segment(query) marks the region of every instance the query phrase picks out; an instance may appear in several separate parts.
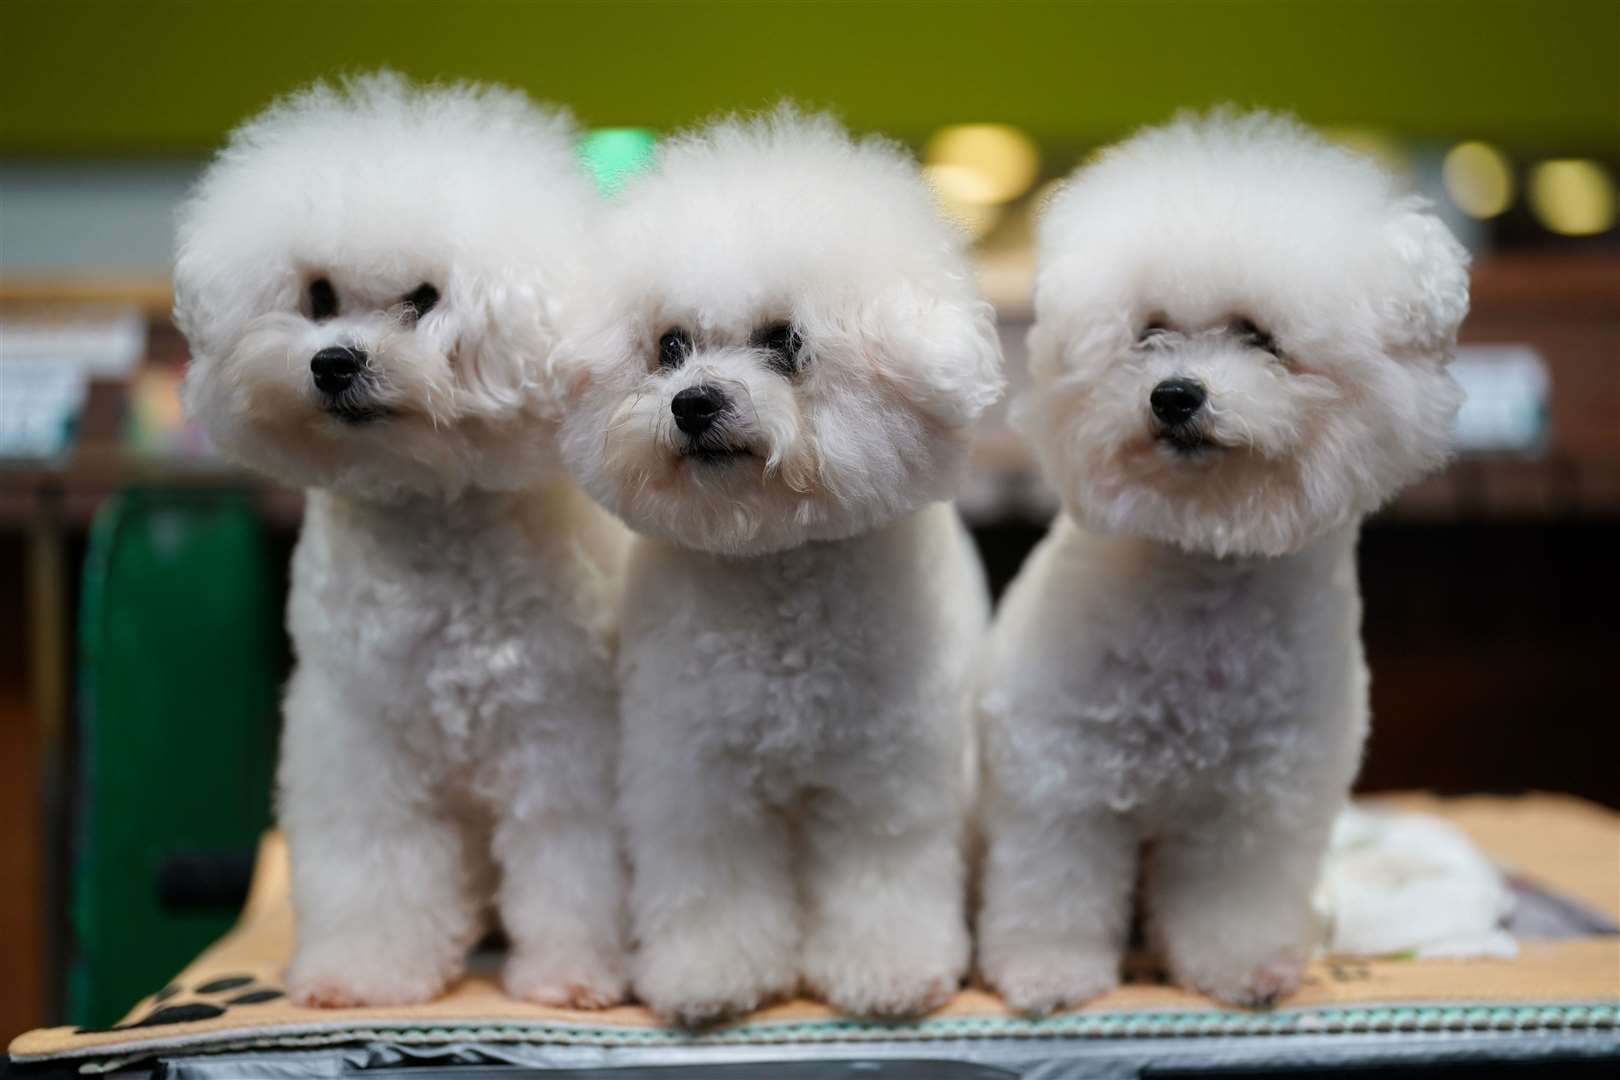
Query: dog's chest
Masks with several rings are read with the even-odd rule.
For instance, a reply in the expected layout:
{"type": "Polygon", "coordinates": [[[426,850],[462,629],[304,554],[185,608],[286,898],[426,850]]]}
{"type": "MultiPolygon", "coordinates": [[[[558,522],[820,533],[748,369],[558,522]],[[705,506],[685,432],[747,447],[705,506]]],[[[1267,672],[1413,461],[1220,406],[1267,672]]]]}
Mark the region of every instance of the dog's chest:
{"type": "Polygon", "coordinates": [[[1263,775],[1287,766],[1287,747],[1295,737],[1306,677],[1290,612],[1251,575],[1234,574],[1159,593],[1145,592],[1114,606],[1091,628],[1095,657],[1074,685],[1075,717],[1112,804],[1121,808],[1149,796],[1240,791],[1265,782],[1263,775]]]}
{"type": "Polygon", "coordinates": [[[873,580],[846,561],[799,554],[795,557],[761,559],[742,567],[718,563],[679,576],[679,612],[668,618],[656,615],[630,634],[641,638],[638,663],[627,694],[637,700],[646,686],[651,711],[685,713],[693,733],[713,754],[748,763],[766,787],[792,788],[827,763],[889,739],[889,725],[904,721],[894,708],[917,665],[912,653],[916,629],[893,602],[893,583],[873,580]],[[678,696],[666,690],[675,681],[684,689],[678,696]]]}
{"type": "Polygon", "coordinates": [[[515,727],[542,722],[553,686],[551,661],[570,662],[570,642],[551,641],[560,631],[546,573],[519,527],[507,522],[468,523],[449,516],[438,521],[411,521],[358,536],[327,537],[295,565],[294,631],[300,662],[321,665],[379,713],[378,720],[436,770],[455,771],[509,746],[518,735],[515,727]]]}
{"type": "Polygon", "coordinates": [[[458,764],[469,764],[511,745],[521,725],[541,722],[546,710],[551,682],[535,630],[544,618],[545,600],[527,582],[483,577],[467,566],[442,591],[439,623],[424,637],[406,642],[420,676],[424,703],[435,724],[425,729],[406,726],[404,730],[421,730],[425,737],[424,754],[442,754],[458,764]]]}

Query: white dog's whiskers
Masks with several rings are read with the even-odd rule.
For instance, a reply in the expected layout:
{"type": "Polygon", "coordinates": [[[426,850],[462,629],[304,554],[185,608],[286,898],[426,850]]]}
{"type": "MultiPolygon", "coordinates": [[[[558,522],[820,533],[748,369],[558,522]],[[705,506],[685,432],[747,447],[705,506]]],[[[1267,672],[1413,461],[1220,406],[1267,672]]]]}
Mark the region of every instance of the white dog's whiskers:
{"type": "MultiPolygon", "coordinates": [[[[1254,427],[1242,411],[1224,406],[1213,397],[1203,407],[1209,415],[1210,426],[1220,431],[1228,422],[1238,429],[1235,440],[1223,429],[1221,439],[1216,440],[1212,432],[1197,428],[1201,437],[1210,442],[1218,442],[1222,446],[1232,446],[1236,445],[1253,447],[1257,445],[1254,427]]],[[[1224,392],[1232,397],[1253,400],[1253,396],[1239,391],[1224,392]]]]}

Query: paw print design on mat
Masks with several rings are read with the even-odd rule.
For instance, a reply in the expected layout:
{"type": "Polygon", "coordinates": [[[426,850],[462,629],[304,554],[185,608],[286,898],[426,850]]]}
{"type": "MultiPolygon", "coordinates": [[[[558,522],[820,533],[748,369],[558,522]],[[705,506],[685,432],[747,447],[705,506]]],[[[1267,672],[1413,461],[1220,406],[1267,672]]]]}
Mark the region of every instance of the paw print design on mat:
{"type": "Polygon", "coordinates": [[[152,998],[154,1008],[143,1017],[106,1028],[77,1028],[76,1033],[85,1034],[128,1030],[212,1019],[223,1015],[232,1007],[262,1004],[281,998],[284,992],[278,987],[256,985],[252,975],[227,975],[214,978],[191,989],[189,995],[213,1000],[192,1000],[168,1004],[188,992],[184,986],[172,983],[159,990],[152,998]]]}

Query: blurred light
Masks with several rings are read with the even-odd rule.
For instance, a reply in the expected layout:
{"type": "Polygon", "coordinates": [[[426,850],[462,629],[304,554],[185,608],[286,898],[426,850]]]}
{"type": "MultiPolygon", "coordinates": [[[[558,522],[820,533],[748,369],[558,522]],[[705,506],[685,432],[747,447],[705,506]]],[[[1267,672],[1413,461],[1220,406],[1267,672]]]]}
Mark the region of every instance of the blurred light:
{"type": "Polygon", "coordinates": [[[950,205],[993,206],[1002,201],[997,196],[997,190],[992,181],[979,171],[968,166],[952,164],[931,164],[924,166],[924,176],[944,203],[950,205]]]}
{"type": "Polygon", "coordinates": [[[627,178],[648,166],[652,161],[657,140],[653,131],[639,128],[604,128],[591,131],[580,140],[579,152],[602,193],[609,194],[622,185],[627,178]]]}
{"type": "Polygon", "coordinates": [[[989,233],[1001,219],[1004,210],[1001,206],[972,197],[979,190],[954,167],[929,165],[924,167],[924,176],[932,188],[941,207],[974,240],[980,239],[989,233]]]}
{"type": "Polygon", "coordinates": [[[1564,235],[1581,236],[1601,233],[1614,225],[1616,218],[1614,182],[1604,167],[1597,162],[1579,159],[1562,159],[1540,162],[1531,172],[1528,187],[1529,202],[1536,216],[1547,229],[1564,235]]]}
{"type": "Polygon", "coordinates": [[[1446,154],[1442,167],[1442,178],[1448,195],[1456,206],[1471,217],[1485,219],[1498,216],[1511,206],[1515,195],[1513,174],[1508,159],[1496,148],[1485,142],[1469,141],[1457,145],[1446,154]]]}
{"type": "Polygon", "coordinates": [[[959,124],[941,128],[929,139],[925,156],[935,185],[945,199],[982,205],[1006,203],[1020,196],[1032,186],[1038,174],[1039,156],[1033,140],[1021,130],[1004,124],[959,124]]]}
{"type": "Polygon", "coordinates": [[[1320,128],[1323,137],[1351,152],[1371,158],[1387,169],[1399,175],[1408,176],[1413,172],[1411,157],[1406,147],[1397,139],[1385,131],[1376,128],[1357,126],[1320,128]]]}

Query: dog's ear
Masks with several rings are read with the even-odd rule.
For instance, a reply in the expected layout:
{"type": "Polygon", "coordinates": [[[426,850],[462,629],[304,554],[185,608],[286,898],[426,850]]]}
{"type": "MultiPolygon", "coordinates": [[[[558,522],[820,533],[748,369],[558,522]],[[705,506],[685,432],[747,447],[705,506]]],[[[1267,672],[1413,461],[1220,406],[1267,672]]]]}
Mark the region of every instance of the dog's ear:
{"type": "Polygon", "coordinates": [[[1060,369],[1059,343],[1058,337],[1047,324],[1037,321],[1032,323],[1026,335],[1027,366],[1031,376],[1037,378],[1048,378],[1056,375],[1060,369]]]}
{"type": "Polygon", "coordinates": [[[937,424],[952,429],[966,428],[999,399],[1004,388],[1001,350],[992,306],[973,296],[942,297],[906,285],[872,301],[865,311],[858,345],[881,378],[937,424]]]}
{"type": "Polygon", "coordinates": [[[544,378],[546,359],[555,343],[555,305],[540,281],[515,274],[483,277],[452,273],[448,282],[449,310],[457,320],[453,361],[458,396],[466,412],[485,415],[505,415],[528,407],[549,418],[556,412],[544,378]]]}
{"type": "Polygon", "coordinates": [[[299,280],[290,265],[277,269],[274,261],[251,263],[229,248],[234,238],[223,228],[205,230],[191,222],[194,212],[189,204],[183,215],[172,275],[173,301],[172,316],[176,326],[186,338],[194,358],[215,357],[228,352],[232,344],[254,318],[273,312],[297,311],[299,280]]]}
{"type": "Polygon", "coordinates": [[[1383,321],[1386,344],[1394,351],[1411,351],[1427,356],[1448,355],[1469,307],[1469,253],[1437,217],[1415,203],[1409,203],[1386,227],[1383,241],[1396,269],[1392,272],[1383,321]]]}
{"type": "Polygon", "coordinates": [[[592,386],[646,371],[634,356],[641,331],[634,319],[605,299],[611,295],[604,289],[575,288],[558,305],[557,332],[537,377],[547,416],[560,420],[564,414],[576,407],[592,386]]]}

